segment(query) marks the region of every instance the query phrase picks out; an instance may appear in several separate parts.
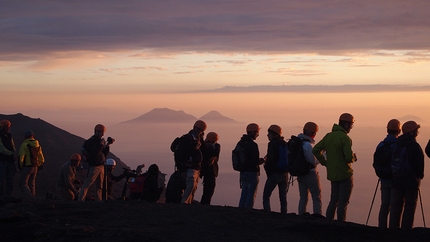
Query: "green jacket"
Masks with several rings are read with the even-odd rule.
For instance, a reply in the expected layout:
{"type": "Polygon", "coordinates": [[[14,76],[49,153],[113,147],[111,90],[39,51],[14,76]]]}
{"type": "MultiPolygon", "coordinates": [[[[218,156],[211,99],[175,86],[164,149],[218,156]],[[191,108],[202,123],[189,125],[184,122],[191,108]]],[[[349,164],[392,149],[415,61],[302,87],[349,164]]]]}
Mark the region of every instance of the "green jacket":
{"type": "Polygon", "coordinates": [[[351,148],[352,146],[352,141],[348,135],[345,129],[339,125],[334,124],[331,132],[325,135],[323,139],[315,145],[312,151],[315,156],[323,166],[326,166],[327,172],[327,179],[331,181],[341,181],[350,177],[353,175],[353,171],[351,167],[351,163],[356,161],[356,157],[351,148]],[[325,152],[326,157],[322,154],[325,152]]]}

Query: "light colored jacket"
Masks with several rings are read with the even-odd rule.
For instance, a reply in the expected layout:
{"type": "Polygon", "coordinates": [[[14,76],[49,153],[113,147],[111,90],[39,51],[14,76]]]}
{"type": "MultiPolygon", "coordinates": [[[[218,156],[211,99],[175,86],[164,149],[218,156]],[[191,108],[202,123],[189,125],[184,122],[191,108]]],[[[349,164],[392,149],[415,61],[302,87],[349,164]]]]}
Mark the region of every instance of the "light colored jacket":
{"type": "Polygon", "coordinates": [[[30,152],[27,146],[28,144],[32,147],[40,147],[40,148],[37,160],[39,166],[43,165],[45,161],[44,156],[42,152],[42,148],[40,146],[39,142],[33,138],[29,138],[24,140],[20,147],[18,164],[21,169],[24,166],[32,166],[30,158],[30,152]]]}
{"type": "Polygon", "coordinates": [[[352,150],[352,141],[344,128],[337,124],[334,124],[331,132],[325,135],[323,139],[315,145],[313,149],[313,153],[320,163],[327,168],[327,179],[331,181],[341,181],[347,179],[353,175],[353,171],[351,165],[356,159],[355,155],[352,150]],[[323,154],[325,151],[326,157],[323,154]]]}

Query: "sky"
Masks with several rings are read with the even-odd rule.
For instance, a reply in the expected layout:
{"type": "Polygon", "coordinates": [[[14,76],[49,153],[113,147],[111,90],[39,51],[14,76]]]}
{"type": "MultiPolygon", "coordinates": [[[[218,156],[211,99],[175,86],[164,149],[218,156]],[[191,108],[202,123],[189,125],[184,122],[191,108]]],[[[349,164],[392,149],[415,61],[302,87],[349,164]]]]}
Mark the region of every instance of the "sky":
{"type": "MultiPolygon", "coordinates": [[[[119,1],[110,0],[80,1],[40,1],[0,1],[0,71],[2,91],[1,101],[9,101],[7,107],[2,107],[2,113],[31,113],[34,109],[42,117],[49,116],[49,112],[67,110],[84,115],[114,110],[127,118],[138,116],[157,107],[169,107],[169,95],[187,92],[204,93],[208,90],[216,90],[223,96],[223,87],[255,87],[251,92],[263,85],[276,86],[305,85],[395,85],[400,92],[407,85],[429,88],[430,34],[430,2],[423,0],[402,1],[396,0],[382,1],[245,1],[230,0],[226,1],[195,0],[119,1]]],[[[193,99],[177,109],[185,109],[197,106],[193,99]]]]}

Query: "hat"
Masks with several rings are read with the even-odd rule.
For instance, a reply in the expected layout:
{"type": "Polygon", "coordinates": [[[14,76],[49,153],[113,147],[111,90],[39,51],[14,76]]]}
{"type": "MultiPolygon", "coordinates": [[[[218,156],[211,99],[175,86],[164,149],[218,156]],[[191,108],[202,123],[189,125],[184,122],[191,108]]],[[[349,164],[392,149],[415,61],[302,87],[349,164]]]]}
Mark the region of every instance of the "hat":
{"type": "Polygon", "coordinates": [[[419,124],[418,124],[414,121],[408,121],[403,124],[402,129],[403,134],[405,134],[413,131],[421,127],[420,126],[419,124]]]}
{"type": "Polygon", "coordinates": [[[34,135],[33,131],[31,130],[26,130],[24,133],[24,137],[33,137],[34,135]]]}

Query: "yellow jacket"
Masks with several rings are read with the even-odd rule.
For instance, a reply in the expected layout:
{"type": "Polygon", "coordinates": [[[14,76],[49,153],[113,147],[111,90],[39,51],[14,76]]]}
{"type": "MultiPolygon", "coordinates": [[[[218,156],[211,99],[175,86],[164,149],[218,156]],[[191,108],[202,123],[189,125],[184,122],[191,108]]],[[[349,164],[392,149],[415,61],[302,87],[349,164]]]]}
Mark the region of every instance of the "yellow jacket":
{"type": "Polygon", "coordinates": [[[30,151],[27,146],[28,144],[32,147],[40,147],[40,148],[37,159],[37,166],[41,166],[44,162],[44,157],[42,152],[42,148],[40,146],[39,142],[33,138],[27,138],[29,139],[25,139],[23,143],[21,144],[19,152],[19,157],[18,164],[20,169],[24,166],[32,166],[30,158],[30,151]]]}

